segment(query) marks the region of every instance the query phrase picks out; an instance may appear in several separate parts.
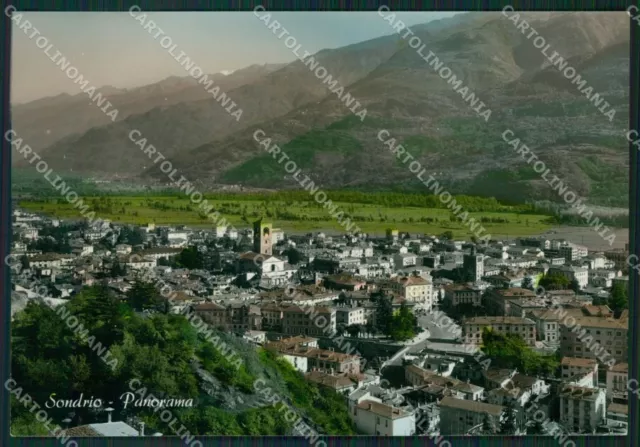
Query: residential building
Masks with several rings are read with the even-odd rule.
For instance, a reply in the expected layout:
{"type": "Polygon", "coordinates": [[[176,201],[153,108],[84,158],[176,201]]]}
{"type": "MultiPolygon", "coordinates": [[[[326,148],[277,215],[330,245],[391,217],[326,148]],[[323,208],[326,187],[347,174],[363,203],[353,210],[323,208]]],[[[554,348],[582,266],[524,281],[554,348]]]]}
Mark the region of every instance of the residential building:
{"type": "Polygon", "coordinates": [[[561,378],[566,381],[578,377],[582,377],[591,374],[593,378],[593,382],[592,387],[598,387],[598,366],[597,361],[593,359],[589,359],[570,357],[563,357],[561,361],[561,378]]]}
{"type": "Polygon", "coordinates": [[[535,322],[529,319],[517,317],[497,317],[484,316],[465,319],[463,323],[463,336],[466,343],[474,344],[478,345],[482,343],[482,333],[485,327],[490,327],[498,334],[513,334],[518,335],[530,346],[535,346],[536,336],[535,322]]]}
{"type": "Polygon", "coordinates": [[[298,335],[330,335],[335,333],[337,321],[335,308],[331,308],[318,306],[312,307],[303,307],[292,305],[282,309],[283,320],[282,321],[282,329],[285,334],[298,335]]]}
{"type": "Polygon", "coordinates": [[[228,322],[226,308],[222,305],[215,303],[205,303],[195,306],[193,309],[197,316],[199,316],[202,320],[211,325],[215,328],[226,327],[228,322]]]}
{"type": "Polygon", "coordinates": [[[339,325],[349,326],[357,324],[362,325],[366,324],[366,320],[364,310],[364,308],[360,307],[337,307],[336,310],[336,324],[339,325]]]}
{"type": "Polygon", "coordinates": [[[503,410],[503,406],[474,401],[458,399],[450,397],[445,397],[439,402],[440,418],[439,431],[441,435],[457,435],[466,434],[470,429],[482,424],[487,414],[494,419],[497,428],[499,425],[503,410]]]}
{"type": "Polygon", "coordinates": [[[627,398],[629,390],[628,367],[628,363],[619,363],[608,369],[606,373],[606,386],[608,399],[611,399],[615,397],[622,397],[627,398]]]}
{"type": "Polygon", "coordinates": [[[521,288],[514,288],[498,289],[494,288],[487,291],[483,297],[483,303],[488,312],[493,315],[500,315],[505,316],[510,314],[510,303],[514,300],[518,299],[535,298],[536,294],[532,290],[521,288]]]}
{"type": "Polygon", "coordinates": [[[470,305],[478,307],[482,305],[482,290],[478,288],[467,285],[455,284],[444,286],[445,293],[444,297],[452,307],[456,307],[460,305],[470,305]]]}
{"type": "Polygon", "coordinates": [[[354,291],[363,290],[366,286],[366,280],[352,276],[352,275],[342,273],[340,274],[336,274],[330,275],[324,278],[324,285],[328,288],[337,290],[354,291]]]}
{"type": "Polygon", "coordinates": [[[598,388],[583,387],[572,385],[564,385],[559,394],[560,408],[560,422],[564,427],[572,432],[593,433],[597,427],[603,422],[606,416],[606,394],[605,390],[598,388]]]}
{"type": "Polygon", "coordinates": [[[629,251],[621,249],[616,249],[604,252],[604,256],[609,260],[614,261],[614,268],[621,270],[629,267],[628,263],[629,255],[629,251]]]}
{"type": "Polygon", "coordinates": [[[420,276],[413,275],[409,276],[401,277],[396,277],[385,283],[391,290],[404,298],[408,301],[418,303],[423,303],[428,308],[432,307],[433,286],[431,281],[420,276]]]}
{"type": "Polygon", "coordinates": [[[575,244],[568,243],[559,247],[559,252],[561,256],[565,258],[566,262],[570,262],[586,257],[588,254],[588,249],[583,246],[575,244]]]}
{"type": "Polygon", "coordinates": [[[399,253],[393,256],[394,263],[396,268],[402,268],[406,267],[415,266],[417,262],[417,256],[412,253],[399,253]]]}
{"type": "Polygon", "coordinates": [[[396,407],[371,400],[364,400],[356,405],[350,414],[358,430],[363,433],[368,435],[385,436],[411,436],[415,434],[415,418],[413,414],[396,407]]]}
{"type": "Polygon", "coordinates": [[[306,380],[313,382],[322,387],[325,387],[342,394],[349,394],[362,386],[365,380],[365,376],[362,374],[352,374],[348,373],[336,374],[331,374],[316,370],[305,374],[306,380]]]}
{"type": "Polygon", "coordinates": [[[481,400],[484,394],[484,388],[450,377],[446,377],[424,369],[412,364],[405,366],[405,380],[415,387],[436,386],[446,388],[453,391],[457,398],[477,401],[481,400]]]}
{"type": "Polygon", "coordinates": [[[262,326],[265,329],[280,331],[282,330],[283,313],[282,308],[280,305],[273,303],[268,303],[261,306],[262,326]]]}
{"type": "MultiPolygon", "coordinates": [[[[560,354],[564,356],[593,359],[598,360],[601,364],[609,362],[612,358],[616,360],[627,359],[628,351],[627,324],[620,320],[599,317],[575,316],[576,324],[570,327],[566,324],[560,324],[560,354]]],[[[565,308],[559,312],[560,320],[564,321],[567,312],[565,308]]]]}

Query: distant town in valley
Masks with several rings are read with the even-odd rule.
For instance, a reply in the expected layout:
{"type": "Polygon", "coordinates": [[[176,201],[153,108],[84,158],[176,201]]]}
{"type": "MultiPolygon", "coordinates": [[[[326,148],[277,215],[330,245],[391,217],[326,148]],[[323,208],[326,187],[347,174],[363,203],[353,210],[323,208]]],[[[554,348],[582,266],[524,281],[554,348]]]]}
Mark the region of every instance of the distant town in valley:
{"type": "MultiPolygon", "coordinates": [[[[163,398],[193,399],[194,407],[170,409],[191,434],[299,434],[262,395],[262,389],[277,390],[292,409],[319,434],[353,434],[398,436],[463,434],[508,435],[625,434],[627,429],[628,250],[616,249],[600,252],[560,239],[530,236],[479,244],[453,237],[450,231],[439,235],[408,233],[388,228],[385,235],[313,233],[290,235],[263,218],[246,227],[191,228],[180,225],[128,225],[105,221],[60,220],[16,209],[13,217],[13,377],[44,403],[54,392],[57,399],[99,398],[111,408],[55,408],[50,411],[67,436],[105,436],[115,432],[128,436],[171,432],[153,409],[114,403],[134,378],[163,398]],[[81,340],[68,315],[74,316],[96,341],[81,340]],[[108,348],[113,368],[99,351],[108,348]],[[587,341],[574,327],[591,335],[587,341]]],[[[14,434],[32,429],[28,411],[15,404],[12,414],[14,434]]]]}
{"type": "Polygon", "coordinates": [[[11,156],[12,231],[11,236],[11,379],[4,384],[10,395],[12,435],[54,437],[68,447],[82,437],[179,437],[190,447],[219,442],[195,436],[302,436],[312,447],[327,447],[328,436],[421,436],[441,447],[460,442],[446,436],[550,436],[569,447],[571,435],[626,435],[630,393],[639,394],[629,379],[629,277],[640,272],[640,260],[629,248],[629,146],[639,135],[629,127],[629,16],[623,12],[518,12],[509,6],[494,12],[395,12],[387,8],[362,13],[272,12],[260,6],[249,12],[147,13],[136,7],[120,13],[52,14],[13,11],[11,129],[4,134],[11,156]],[[63,55],[56,45],[74,41],[63,55]]]}

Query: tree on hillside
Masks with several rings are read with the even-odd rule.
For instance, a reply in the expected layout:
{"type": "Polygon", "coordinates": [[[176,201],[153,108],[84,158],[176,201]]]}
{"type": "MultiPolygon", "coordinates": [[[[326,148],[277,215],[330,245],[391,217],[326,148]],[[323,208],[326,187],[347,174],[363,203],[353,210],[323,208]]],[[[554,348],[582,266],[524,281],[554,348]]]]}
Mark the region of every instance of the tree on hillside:
{"type": "Polygon", "coordinates": [[[533,375],[538,374],[553,374],[559,364],[559,360],[553,355],[542,355],[533,350],[520,336],[513,334],[499,334],[489,328],[485,328],[482,335],[482,350],[487,357],[491,358],[492,364],[499,368],[517,369],[525,374],[533,375]]]}
{"type": "Polygon", "coordinates": [[[130,305],[135,311],[152,310],[159,310],[164,311],[166,306],[168,305],[167,301],[160,293],[153,283],[151,283],[140,281],[136,281],[131,289],[126,294],[130,305]]]}
{"type": "Polygon", "coordinates": [[[394,340],[401,341],[409,340],[415,336],[416,318],[406,304],[403,301],[397,314],[393,316],[389,334],[394,340]]]}
{"type": "Polygon", "coordinates": [[[628,308],[628,294],[627,287],[624,283],[616,282],[613,286],[611,292],[608,303],[609,307],[618,315],[621,311],[628,308]]]}
{"type": "Polygon", "coordinates": [[[542,287],[546,290],[566,290],[569,285],[569,280],[563,275],[559,273],[548,273],[541,278],[538,285],[542,287]]]}
{"type": "Polygon", "coordinates": [[[182,250],[176,257],[175,261],[177,266],[181,268],[194,269],[202,269],[204,264],[203,259],[203,254],[195,246],[191,246],[182,250]]]}

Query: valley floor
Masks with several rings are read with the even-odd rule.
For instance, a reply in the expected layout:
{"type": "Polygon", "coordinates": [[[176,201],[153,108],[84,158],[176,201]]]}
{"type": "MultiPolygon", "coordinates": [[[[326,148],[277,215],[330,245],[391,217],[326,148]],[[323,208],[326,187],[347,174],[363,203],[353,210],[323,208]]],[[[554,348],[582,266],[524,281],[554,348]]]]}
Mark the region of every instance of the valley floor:
{"type": "MultiPolygon", "coordinates": [[[[213,224],[186,197],[166,196],[104,196],[100,197],[84,197],[84,201],[97,218],[117,223],[171,225],[179,224],[194,227],[210,228],[213,224]]],[[[227,222],[234,226],[246,226],[260,216],[264,216],[274,223],[274,227],[293,233],[317,231],[334,232],[345,232],[345,227],[332,218],[328,210],[311,201],[286,202],[282,201],[234,200],[208,200],[227,222]]],[[[395,228],[402,232],[439,234],[450,230],[455,237],[468,237],[473,234],[467,226],[453,216],[449,209],[405,206],[401,207],[388,207],[365,203],[336,202],[338,208],[351,218],[362,231],[375,234],[383,234],[387,228],[395,228]]],[[[482,234],[520,236],[540,234],[552,228],[549,216],[538,214],[524,214],[516,212],[470,212],[469,217],[480,221],[485,230],[482,234]]],[[[62,218],[82,218],[79,210],[62,199],[19,200],[18,206],[29,211],[62,218]]]]}

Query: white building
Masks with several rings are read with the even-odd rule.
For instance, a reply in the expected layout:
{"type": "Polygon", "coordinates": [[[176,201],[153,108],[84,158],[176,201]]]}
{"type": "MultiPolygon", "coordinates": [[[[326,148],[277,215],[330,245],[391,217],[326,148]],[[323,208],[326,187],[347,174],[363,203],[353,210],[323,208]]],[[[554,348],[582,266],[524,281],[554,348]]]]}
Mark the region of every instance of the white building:
{"type": "Polygon", "coordinates": [[[580,267],[570,266],[553,266],[549,268],[549,273],[558,273],[562,275],[570,281],[575,279],[578,283],[581,289],[587,286],[589,282],[589,273],[588,269],[580,267]]]}
{"type": "Polygon", "coordinates": [[[357,324],[363,325],[366,324],[366,319],[364,315],[364,309],[360,307],[337,307],[336,310],[336,324],[342,324],[346,326],[357,324]]]}
{"type": "Polygon", "coordinates": [[[350,414],[356,426],[359,431],[368,435],[385,436],[411,436],[415,434],[415,416],[411,413],[406,412],[405,410],[372,400],[364,400],[352,408],[350,414]]]}
{"type": "MultiPolygon", "coordinates": [[[[406,253],[400,253],[396,254],[393,258],[395,267],[398,268],[402,268],[411,266],[415,266],[417,262],[417,257],[413,254],[404,252],[406,253]]],[[[406,247],[402,247],[405,251],[406,251],[406,247]]]]}
{"type": "Polygon", "coordinates": [[[571,432],[587,432],[591,433],[599,425],[603,422],[606,416],[606,392],[604,389],[565,385],[560,392],[560,423],[571,432]]]}
{"type": "Polygon", "coordinates": [[[560,255],[564,257],[567,262],[571,262],[585,257],[588,255],[588,250],[586,247],[575,244],[567,243],[559,247],[560,255]]]}

